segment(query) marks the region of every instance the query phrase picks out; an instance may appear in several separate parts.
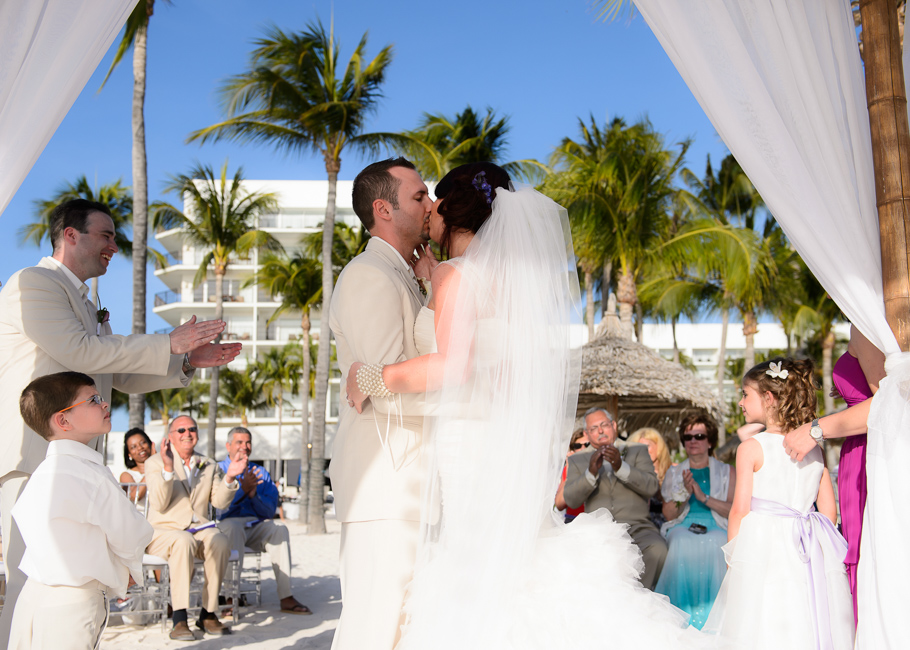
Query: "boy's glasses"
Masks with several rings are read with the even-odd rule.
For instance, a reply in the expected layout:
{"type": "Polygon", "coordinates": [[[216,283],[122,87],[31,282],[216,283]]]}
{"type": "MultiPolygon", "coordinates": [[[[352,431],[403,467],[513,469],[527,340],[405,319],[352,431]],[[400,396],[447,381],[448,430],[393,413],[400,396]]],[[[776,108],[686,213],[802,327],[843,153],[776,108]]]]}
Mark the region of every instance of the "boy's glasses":
{"type": "Polygon", "coordinates": [[[590,446],[590,443],[579,443],[575,442],[577,443],[571,443],[570,445],[570,449],[574,451],[576,451],[582,448],[586,448],[590,446]]]}
{"type": "Polygon", "coordinates": [[[178,434],[182,434],[188,431],[194,433],[198,432],[198,427],[194,426],[187,428],[180,427],[182,428],[175,429],[178,434]]]}
{"type": "Polygon", "coordinates": [[[61,413],[69,410],[87,402],[91,402],[97,405],[101,405],[103,401],[102,397],[98,394],[96,394],[91,397],[85,400],[79,402],[61,410],[56,413],[61,413]]]}
{"type": "Polygon", "coordinates": [[[704,433],[697,433],[699,434],[682,435],[681,438],[683,443],[689,442],[694,440],[701,441],[707,440],[708,436],[704,433]]]}

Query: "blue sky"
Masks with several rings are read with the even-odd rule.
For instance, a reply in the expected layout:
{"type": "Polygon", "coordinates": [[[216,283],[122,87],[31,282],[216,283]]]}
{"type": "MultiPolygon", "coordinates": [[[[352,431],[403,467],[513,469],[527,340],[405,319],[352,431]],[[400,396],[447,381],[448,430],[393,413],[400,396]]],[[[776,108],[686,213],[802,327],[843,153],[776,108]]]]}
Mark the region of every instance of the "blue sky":
{"type": "MultiPolygon", "coordinates": [[[[481,112],[488,106],[511,119],[508,158],[547,158],[563,137],[576,137],[579,119],[593,115],[600,123],[619,115],[631,123],[646,116],[670,143],[692,138],[686,164],[701,176],[708,153],[717,162],[728,151],[641,17],[605,23],[597,21],[589,0],[463,1],[459,3],[409,2],[334,2],[335,33],[345,61],[364,32],[369,31],[367,54],[371,57],[390,43],[395,51],[379,109],[369,122],[368,130],[398,131],[414,127],[424,111],[452,115],[469,104],[481,112]]],[[[223,79],[246,69],[253,40],[271,23],[293,32],[319,17],[328,26],[334,6],[329,1],[259,0],[177,0],[169,6],[158,0],[149,33],[146,120],[150,199],[177,200],[161,194],[169,175],[187,171],[197,160],[217,168],[229,157],[231,171],[241,164],[247,179],[324,179],[323,161],[316,155],[289,157],[261,145],[216,144],[184,144],[188,133],[222,119],[217,90],[223,79]]],[[[7,251],[0,259],[0,281],[5,282],[14,271],[33,264],[50,250],[20,244],[18,229],[33,219],[33,200],[48,197],[63,183],[83,174],[98,185],[120,179],[131,185],[131,145],[132,53],[128,54],[102,91],[98,91],[116,48],[115,42],[0,219],[0,235],[7,251]]],[[[131,306],[130,261],[118,258],[100,283],[101,302],[111,310],[114,333],[129,334],[131,306]]],[[[351,180],[366,162],[352,153],[343,157],[340,178],[351,180]]],[[[153,314],[149,306],[148,331],[166,328],[166,323],[153,314]]],[[[149,298],[165,288],[149,273],[149,298]]]]}

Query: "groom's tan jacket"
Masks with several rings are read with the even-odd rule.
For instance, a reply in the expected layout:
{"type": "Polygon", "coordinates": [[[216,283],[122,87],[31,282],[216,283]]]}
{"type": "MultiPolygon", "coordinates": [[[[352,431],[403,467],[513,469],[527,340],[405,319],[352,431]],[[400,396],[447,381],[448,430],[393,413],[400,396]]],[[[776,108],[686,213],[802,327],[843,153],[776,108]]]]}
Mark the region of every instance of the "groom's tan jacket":
{"type": "MultiPolygon", "coordinates": [[[[82,372],[92,377],[101,396],[109,402],[112,387],[127,393],[142,393],[161,388],[185,386],[190,380],[182,373],[182,355],[171,355],[168,335],[112,335],[109,323],[104,323],[99,334],[96,311],[87,303],[68,276],[47,257],[34,267],[29,267],[14,274],[0,291],[0,412],[5,420],[0,433],[0,482],[9,472],[17,471],[30,474],[45,457],[48,443],[23,423],[18,404],[22,390],[32,379],[48,374],[69,370],[82,372]]],[[[114,314],[117,318],[130,319],[129,314],[114,314]]],[[[100,436],[93,441],[99,445],[104,439],[100,436]]]]}
{"type": "Polygon", "coordinates": [[[335,337],[338,363],[342,372],[339,426],[334,442],[330,471],[337,519],[344,523],[389,519],[419,521],[422,471],[420,457],[425,396],[401,394],[386,399],[372,398],[365,403],[361,414],[348,407],[343,394],[349,368],[353,362],[392,364],[418,356],[413,331],[417,315],[424,301],[407,267],[388,243],[371,239],[364,252],[347,265],[340,276],[333,295],[329,312],[330,326],[335,337]]]}

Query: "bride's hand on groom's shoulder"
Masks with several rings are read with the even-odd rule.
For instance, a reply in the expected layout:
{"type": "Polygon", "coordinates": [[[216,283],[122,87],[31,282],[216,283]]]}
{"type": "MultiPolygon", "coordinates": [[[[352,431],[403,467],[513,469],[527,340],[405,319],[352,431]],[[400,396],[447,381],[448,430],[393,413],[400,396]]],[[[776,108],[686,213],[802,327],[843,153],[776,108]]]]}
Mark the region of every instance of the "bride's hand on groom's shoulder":
{"type": "Polygon", "coordinates": [[[425,278],[428,280],[432,280],[432,275],[439,263],[429,244],[422,244],[417,251],[417,255],[410,260],[410,264],[415,274],[419,278],[425,278]]]}
{"type": "Polygon", "coordinates": [[[354,408],[358,413],[362,413],[363,408],[363,404],[368,397],[361,392],[357,382],[357,372],[364,364],[360,362],[354,362],[351,366],[347,375],[346,390],[347,400],[348,406],[354,408]]]}

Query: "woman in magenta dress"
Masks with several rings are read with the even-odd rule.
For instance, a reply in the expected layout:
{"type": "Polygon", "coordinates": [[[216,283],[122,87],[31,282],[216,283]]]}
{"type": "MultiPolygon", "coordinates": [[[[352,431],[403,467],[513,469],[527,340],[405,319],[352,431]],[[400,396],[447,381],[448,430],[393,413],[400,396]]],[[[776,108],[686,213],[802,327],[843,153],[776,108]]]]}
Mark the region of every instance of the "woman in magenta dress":
{"type": "MultiPolygon", "coordinates": [[[[846,437],[842,447],[837,479],[842,531],[848,543],[848,548],[845,563],[853,598],[854,616],[856,620],[857,609],[856,574],[860,548],[863,514],[867,495],[866,480],[866,434],[846,437]]],[[[851,327],[851,335],[847,350],[836,362],[832,372],[833,383],[849,408],[873,396],[880,380],[884,375],[884,355],[867,340],[855,327],[851,327]]]]}

